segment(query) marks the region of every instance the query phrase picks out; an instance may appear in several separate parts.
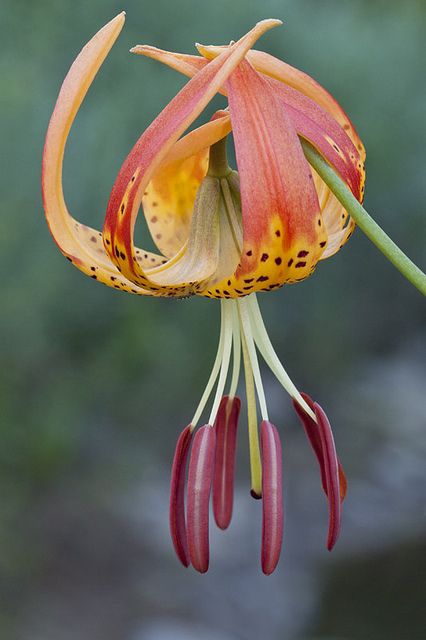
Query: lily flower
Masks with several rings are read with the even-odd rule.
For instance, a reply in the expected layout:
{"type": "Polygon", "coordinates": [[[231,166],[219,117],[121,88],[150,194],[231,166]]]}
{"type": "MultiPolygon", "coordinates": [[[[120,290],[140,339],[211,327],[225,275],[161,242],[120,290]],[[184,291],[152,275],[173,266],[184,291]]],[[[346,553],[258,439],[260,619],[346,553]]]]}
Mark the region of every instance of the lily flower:
{"type": "Polygon", "coordinates": [[[231,522],[237,429],[241,403],[236,394],[240,373],[241,354],[245,371],[252,496],[262,500],[263,512],[261,563],[264,573],[270,574],[279,562],[283,533],[282,465],[280,436],[276,427],[270,422],[258,359],[258,352],[290,396],[319,463],[322,485],[329,504],[328,549],[333,547],[340,531],[341,503],[346,493],[346,480],[336,454],[330,423],[321,407],[296,389],[271,345],[258,305],[255,292],[271,291],[311,276],[319,261],[332,256],[349,238],[355,225],[335,196],[306,160],[301,141],[313,145],[361,202],[364,188],[364,149],[350,120],[331,95],[307,75],[252,47],[265,32],[282,23],[278,20],[264,20],[236,42],[220,47],[197,46],[201,56],[190,56],[141,45],[131,51],[154,58],[191,77],[188,82],[141,135],[121,167],[111,192],[102,233],[76,221],[67,210],[62,187],[63,156],[69,131],[89,87],[124,25],[124,12],[103,27],[81,50],[63,82],[47,133],[43,158],[42,181],[44,207],[49,228],[61,252],[82,272],[107,286],[138,295],[177,297],[196,295],[221,300],[221,327],[218,351],[208,383],[193,417],[178,439],[173,462],[170,501],[170,530],[176,553],[182,563],[204,573],[209,567],[209,503],[212,488],[214,520],[224,530],[231,522]],[[158,253],[134,246],[134,229],[141,206],[158,253]],[[217,93],[227,96],[228,106],[198,128],[187,131],[217,93]],[[227,138],[232,130],[238,171],[229,168],[227,158],[227,138]],[[197,428],[215,386],[210,414],[203,426],[197,428]],[[229,391],[225,392],[232,355],[233,360],[229,391]]]}

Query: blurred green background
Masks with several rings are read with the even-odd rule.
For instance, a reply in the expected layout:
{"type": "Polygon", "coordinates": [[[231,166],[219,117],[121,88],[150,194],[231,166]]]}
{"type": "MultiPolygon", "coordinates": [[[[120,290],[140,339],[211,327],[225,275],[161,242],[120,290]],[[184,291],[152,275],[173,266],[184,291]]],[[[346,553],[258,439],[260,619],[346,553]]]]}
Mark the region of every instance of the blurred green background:
{"type": "Polygon", "coordinates": [[[310,73],[334,94],[354,121],[367,149],[366,208],[405,251],[423,267],[426,228],[425,123],[426,87],[424,77],[426,6],[422,0],[298,0],[134,1],[2,0],[0,77],[1,181],[0,252],[2,262],[0,480],[0,638],[7,640],[257,640],[416,640],[424,637],[425,558],[424,481],[425,306],[421,297],[358,231],[338,255],[321,265],[310,280],[260,299],[272,340],[293,379],[327,407],[350,485],[341,540],[331,557],[324,549],[326,511],[314,461],[282,390],[265,372],[272,419],[283,431],[287,522],[284,553],[278,571],[268,580],[259,568],[260,506],[249,499],[246,442],[242,419],[235,517],[228,533],[212,533],[211,571],[203,578],[178,566],[168,539],[167,506],[169,467],[177,436],[193,412],[214,357],[220,306],[200,298],[181,301],[142,299],[108,289],[87,278],[66,262],[54,245],[43,218],[39,182],[43,139],[60,84],[76,54],[93,33],[123,8],[127,11],[126,27],[92,87],[72,130],[65,163],[65,193],[72,215],[100,229],[110,189],[122,161],[138,136],[186,80],[158,63],[127,53],[133,44],[146,43],[177,51],[193,52],[193,42],[225,43],[240,36],[264,16],[284,19],[285,26],[266,35],[258,46],[310,73]]]}

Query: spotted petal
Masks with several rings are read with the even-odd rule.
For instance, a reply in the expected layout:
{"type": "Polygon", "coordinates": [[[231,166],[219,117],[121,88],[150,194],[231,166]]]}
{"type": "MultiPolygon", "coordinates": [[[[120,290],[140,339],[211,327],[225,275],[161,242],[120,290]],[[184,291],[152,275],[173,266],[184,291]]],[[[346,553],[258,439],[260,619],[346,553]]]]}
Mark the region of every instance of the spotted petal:
{"type": "MultiPolygon", "coordinates": [[[[62,85],[47,131],[43,155],[42,176],[42,185],[43,203],[49,228],[59,248],[68,259],[85,274],[112,287],[139,294],[150,294],[147,291],[131,282],[121,275],[112,263],[102,244],[100,232],[78,222],[69,214],[64,198],[62,184],[62,172],[64,152],[68,135],[79,108],[96,74],[122,29],[125,17],[123,12],[102,28],[85,46],[72,65],[62,85]]],[[[138,250],[137,259],[144,266],[150,265],[155,266],[161,264],[162,257],[149,252],[138,250]]]]}
{"type": "Polygon", "coordinates": [[[207,172],[208,163],[209,147],[228,134],[231,128],[229,114],[225,111],[218,111],[209,123],[203,125],[192,131],[178,141],[174,146],[147,186],[142,199],[143,211],[152,237],[159,250],[167,257],[171,258],[182,249],[189,236],[196,194],[201,183],[207,172]]]}
{"type": "Polygon", "coordinates": [[[240,174],[244,241],[241,264],[234,281],[241,289],[251,285],[251,290],[280,283],[292,277],[305,278],[315,266],[323,250],[320,243],[326,239],[320,218],[319,205],[309,166],[305,158],[296,132],[281,101],[277,97],[269,82],[254,70],[248,62],[243,61],[228,80],[227,87],[238,169],[240,174]]]}
{"type": "MultiPolygon", "coordinates": [[[[177,140],[201,112],[262,33],[276,25],[280,21],[268,20],[260,23],[247,34],[194,77],[185,86],[166,107],[139,139],[122,166],[110,196],[104,228],[104,241],[111,258],[126,277],[139,285],[156,291],[160,286],[163,292],[168,289],[170,295],[183,295],[194,291],[194,284],[207,275],[207,268],[202,275],[198,273],[191,281],[179,283],[177,272],[181,266],[177,263],[185,263],[187,253],[185,249],[168,264],[158,270],[149,272],[141,268],[136,259],[133,240],[135,223],[143,194],[158,167],[177,140]],[[168,281],[169,270],[173,273],[168,281]],[[172,285],[168,287],[170,280],[172,285]]],[[[188,267],[184,264],[180,272],[187,277],[188,267]]]]}

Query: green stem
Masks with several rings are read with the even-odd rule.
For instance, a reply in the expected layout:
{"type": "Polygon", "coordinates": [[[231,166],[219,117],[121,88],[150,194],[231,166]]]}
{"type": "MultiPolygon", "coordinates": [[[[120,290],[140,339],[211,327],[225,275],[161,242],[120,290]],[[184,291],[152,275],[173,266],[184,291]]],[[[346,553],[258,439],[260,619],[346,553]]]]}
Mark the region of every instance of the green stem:
{"type": "Polygon", "coordinates": [[[371,217],[332,168],[310,143],[305,140],[301,139],[303,150],[308,161],[324,181],[359,227],[365,234],[401,273],[422,293],[426,296],[426,275],[411,261],[371,217]]]}

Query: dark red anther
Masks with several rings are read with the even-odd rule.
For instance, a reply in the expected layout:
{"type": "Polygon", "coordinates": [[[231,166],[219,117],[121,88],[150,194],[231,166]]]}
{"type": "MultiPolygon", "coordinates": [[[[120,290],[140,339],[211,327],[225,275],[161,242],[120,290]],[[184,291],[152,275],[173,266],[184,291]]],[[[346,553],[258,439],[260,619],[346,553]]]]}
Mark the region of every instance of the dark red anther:
{"type": "Polygon", "coordinates": [[[186,465],[190,443],[192,438],[191,425],[188,425],[181,433],[176,446],[172,468],[170,492],[169,520],[171,537],[176,554],[183,565],[188,568],[189,560],[185,515],[185,485],[186,465]]]}
{"type": "Polygon", "coordinates": [[[209,501],[213,475],[216,437],[215,430],[211,425],[205,425],[198,430],[194,438],[189,464],[187,498],[187,533],[189,557],[194,568],[201,573],[205,573],[208,569],[209,563],[209,501]]]}
{"type": "Polygon", "coordinates": [[[221,401],[215,422],[216,440],[216,447],[213,486],[213,508],[215,520],[218,527],[224,530],[229,526],[232,517],[234,486],[234,477],[237,431],[241,402],[238,397],[224,396],[221,401]]]}
{"type": "Polygon", "coordinates": [[[280,439],[276,427],[267,420],[261,422],[261,447],[262,469],[262,490],[263,508],[262,531],[262,545],[261,556],[262,570],[267,576],[274,571],[279,560],[282,545],[283,531],[283,507],[282,484],[282,455],[280,439]]]}
{"type": "MultiPolygon", "coordinates": [[[[324,492],[327,496],[327,488],[324,463],[320,433],[316,423],[303,409],[294,399],[293,402],[293,406],[304,428],[305,432],[314,451],[320,467],[321,479],[324,492]]],[[[340,498],[342,502],[346,496],[347,490],[347,480],[340,461],[338,459],[339,480],[340,498]]],[[[314,403],[308,394],[305,393],[301,393],[303,398],[315,414],[314,403]]]]}
{"type": "Polygon", "coordinates": [[[306,394],[301,395],[314,412],[317,419],[316,423],[294,400],[293,403],[296,411],[305,429],[306,433],[320,465],[322,485],[328,499],[329,511],[329,523],[327,543],[328,551],[333,548],[339,535],[341,524],[341,504],[346,494],[347,483],[346,478],[337,456],[331,427],[328,419],[323,409],[306,394]]]}

